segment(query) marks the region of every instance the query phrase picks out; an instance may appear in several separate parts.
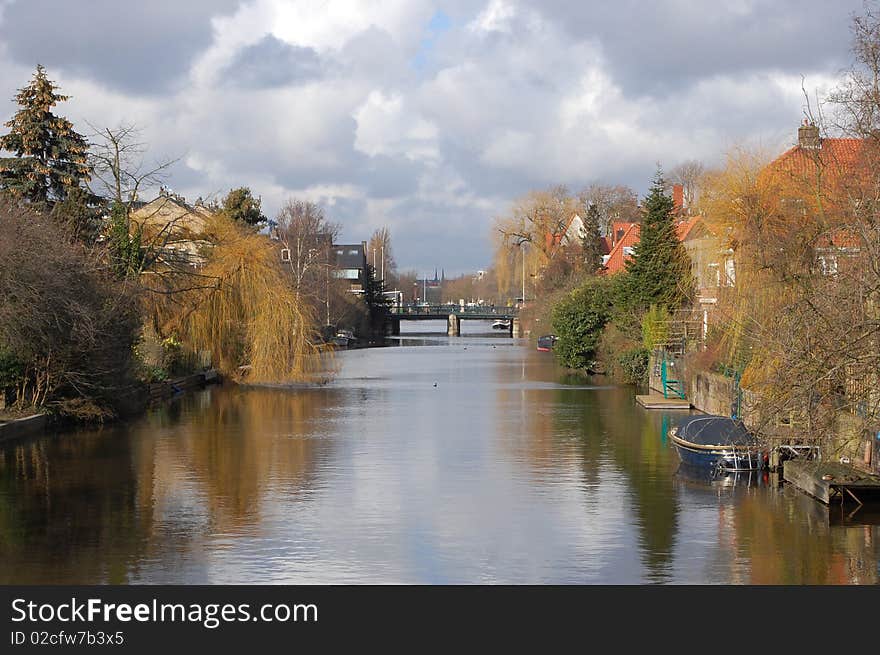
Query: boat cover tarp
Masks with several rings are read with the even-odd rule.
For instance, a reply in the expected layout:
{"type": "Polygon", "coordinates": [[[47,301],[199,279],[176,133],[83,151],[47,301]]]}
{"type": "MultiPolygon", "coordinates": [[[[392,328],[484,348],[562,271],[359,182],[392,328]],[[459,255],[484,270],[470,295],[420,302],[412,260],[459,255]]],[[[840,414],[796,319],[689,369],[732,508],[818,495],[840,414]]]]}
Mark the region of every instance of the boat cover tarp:
{"type": "Polygon", "coordinates": [[[728,417],[712,415],[708,416],[690,416],[679,421],[677,435],[681,438],[689,442],[702,445],[735,445],[748,446],[756,444],[756,440],[748,431],[742,422],[728,417]]]}

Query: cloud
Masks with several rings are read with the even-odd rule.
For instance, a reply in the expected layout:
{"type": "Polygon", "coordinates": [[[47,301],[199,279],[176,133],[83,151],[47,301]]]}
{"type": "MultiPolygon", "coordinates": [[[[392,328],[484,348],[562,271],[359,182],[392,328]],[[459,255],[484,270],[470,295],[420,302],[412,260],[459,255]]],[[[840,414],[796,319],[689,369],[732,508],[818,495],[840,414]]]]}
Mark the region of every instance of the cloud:
{"type": "MultiPolygon", "coordinates": [[[[132,3],[104,0],[82,3],[14,0],[5,4],[0,18],[0,79],[9,97],[28,80],[38,60],[73,99],[58,109],[86,132],[85,119],[96,125],[138,122],[155,158],[181,156],[169,184],[191,198],[220,194],[240,185],[250,185],[271,215],[292,195],[323,201],[349,241],[365,240],[376,226],[390,225],[400,267],[455,272],[487,267],[490,256],[490,221],[527,190],[564,182],[574,190],[594,180],[626,184],[644,192],[658,160],[668,167],[692,157],[712,164],[732,143],[758,139],[772,151],[792,143],[803,110],[802,82],[809,91],[831,88],[849,57],[849,12],[861,10],[861,2],[738,0],[707,10],[705,3],[685,0],[570,3],[559,0],[446,0],[441,7],[428,0],[331,0],[320,5],[304,0],[209,1],[132,3]]],[[[15,110],[11,102],[0,110],[0,120],[15,110]]]]}
{"type": "Polygon", "coordinates": [[[210,44],[212,36],[210,18],[235,7],[237,0],[156,0],[149,2],[122,2],[118,0],[92,0],[88,3],[62,2],[51,0],[16,0],[5,7],[0,25],[0,36],[13,60],[33,69],[38,62],[52,69],[82,75],[132,94],[156,93],[168,90],[183,79],[196,55],[210,44]]]}
{"type": "Polygon", "coordinates": [[[324,65],[315,49],[288,44],[269,34],[256,43],[248,46],[239,51],[232,62],[225,68],[222,74],[227,82],[245,87],[258,89],[291,85],[320,78],[324,72],[324,65]]]}

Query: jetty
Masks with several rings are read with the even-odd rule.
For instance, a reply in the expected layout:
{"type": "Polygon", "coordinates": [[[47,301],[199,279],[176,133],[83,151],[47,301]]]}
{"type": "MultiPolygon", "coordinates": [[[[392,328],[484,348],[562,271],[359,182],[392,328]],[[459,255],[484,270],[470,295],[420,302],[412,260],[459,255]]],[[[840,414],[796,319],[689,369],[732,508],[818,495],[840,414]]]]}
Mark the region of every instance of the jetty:
{"type": "Polygon", "coordinates": [[[833,462],[792,460],[784,462],[782,479],[827,505],[834,501],[839,500],[841,504],[845,502],[854,502],[860,505],[870,502],[874,503],[880,501],[880,476],[859,469],[849,464],[833,462]]]}
{"type": "Polygon", "coordinates": [[[686,399],[678,397],[665,397],[660,393],[650,393],[646,395],[636,395],[636,402],[643,407],[647,409],[676,410],[687,410],[691,408],[690,402],[686,399]]]}

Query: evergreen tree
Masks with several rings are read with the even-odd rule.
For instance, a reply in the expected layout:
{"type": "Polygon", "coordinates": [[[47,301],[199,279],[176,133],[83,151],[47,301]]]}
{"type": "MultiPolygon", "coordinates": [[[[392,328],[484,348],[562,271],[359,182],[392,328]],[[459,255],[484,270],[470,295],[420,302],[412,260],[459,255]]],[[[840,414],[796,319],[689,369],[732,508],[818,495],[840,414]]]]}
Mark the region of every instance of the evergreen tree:
{"type": "Polygon", "coordinates": [[[247,187],[241,187],[236,189],[230,190],[223,202],[223,209],[231,219],[251,225],[256,226],[266,223],[267,219],[261,212],[261,199],[253,197],[251,190],[247,187]]]}
{"type": "Polygon", "coordinates": [[[38,66],[30,84],[20,90],[15,98],[20,108],[9,122],[4,123],[11,131],[0,138],[0,148],[14,154],[14,157],[0,158],[0,190],[39,205],[51,205],[65,200],[72,190],[81,188],[90,180],[90,168],[87,161],[88,144],[85,138],[74,130],[71,121],[52,113],[52,109],[57,103],[68,100],[68,96],[56,93],[57,86],[48,79],[42,66],[38,66]]]}
{"type": "Polygon", "coordinates": [[[591,202],[584,218],[585,232],[583,240],[583,248],[584,264],[588,273],[595,273],[602,265],[602,255],[600,230],[601,216],[597,206],[591,202]]]}
{"type": "Polygon", "coordinates": [[[693,293],[693,284],[689,257],[677,235],[673,214],[673,199],[663,191],[665,184],[662,173],[658,170],[649,193],[644,202],[645,210],[641,227],[640,240],[634,247],[632,259],[627,261],[626,295],[629,306],[641,312],[654,304],[676,309],[690,299],[693,293]]]}

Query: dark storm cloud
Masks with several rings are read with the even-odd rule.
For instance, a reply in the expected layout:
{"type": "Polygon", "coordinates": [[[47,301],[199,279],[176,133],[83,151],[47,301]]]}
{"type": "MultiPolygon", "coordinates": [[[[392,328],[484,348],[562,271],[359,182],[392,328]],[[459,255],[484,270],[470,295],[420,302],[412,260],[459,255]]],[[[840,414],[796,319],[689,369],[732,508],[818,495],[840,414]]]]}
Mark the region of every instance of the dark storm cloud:
{"type": "Polygon", "coordinates": [[[84,75],[113,88],[134,94],[146,94],[165,91],[187,72],[193,59],[210,44],[212,36],[210,17],[234,10],[239,0],[152,0],[148,2],[125,2],[118,0],[92,0],[88,3],[51,0],[18,0],[5,8],[0,26],[0,38],[15,61],[26,66],[45,65],[51,72],[58,69],[84,75]]]}
{"type": "Polygon", "coordinates": [[[260,89],[284,86],[305,82],[322,77],[325,67],[316,51],[312,48],[288,44],[272,35],[267,35],[258,42],[241,50],[230,65],[221,73],[224,80],[244,87],[260,89]]]}
{"type": "Polygon", "coordinates": [[[839,69],[847,65],[850,40],[848,29],[852,14],[862,10],[862,0],[746,0],[725,3],[627,0],[581,3],[562,0],[545,0],[535,5],[543,15],[555,22],[576,40],[595,39],[600,42],[613,76],[629,95],[673,93],[703,77],[771,69],[797,74],[819,69],[839,69]]]}

